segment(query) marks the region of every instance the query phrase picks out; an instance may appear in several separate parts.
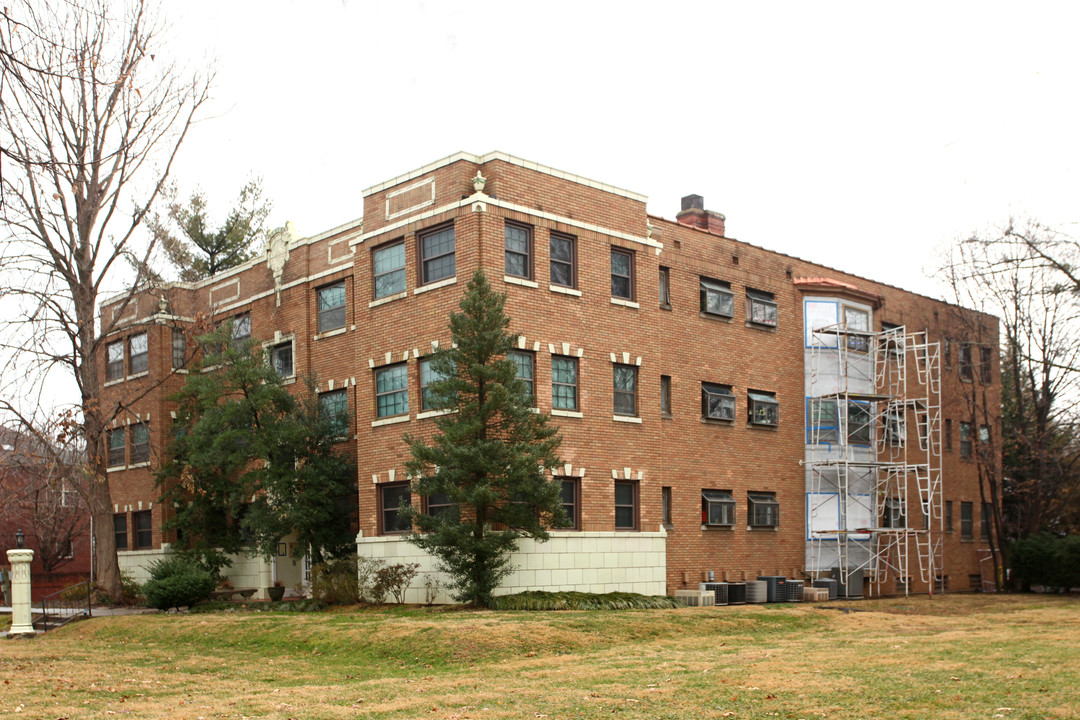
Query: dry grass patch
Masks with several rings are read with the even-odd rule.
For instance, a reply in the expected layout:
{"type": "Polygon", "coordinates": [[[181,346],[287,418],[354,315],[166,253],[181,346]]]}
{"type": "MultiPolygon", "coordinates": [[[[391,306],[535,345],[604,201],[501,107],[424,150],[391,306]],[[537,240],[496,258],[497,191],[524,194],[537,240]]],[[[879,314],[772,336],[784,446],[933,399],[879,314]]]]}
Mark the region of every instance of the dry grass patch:
{"type": "Polygon", "coordinates": [[[1021,720],[1080,716],[1076,687],[1080,687],[1080,601],[1036,596],[949,596],[932,600],[913,598],[852,603],[850,614],[808,605],[651,611],[526,613],[434,612],[420,609],[366,610],[298,615],[263,613],[99,618],[30,641],[6,643],[0,653],[0,715],[51,718],[124,716],[142,718],[522,718],[866,718],[1005,718],[1021,720]]]}

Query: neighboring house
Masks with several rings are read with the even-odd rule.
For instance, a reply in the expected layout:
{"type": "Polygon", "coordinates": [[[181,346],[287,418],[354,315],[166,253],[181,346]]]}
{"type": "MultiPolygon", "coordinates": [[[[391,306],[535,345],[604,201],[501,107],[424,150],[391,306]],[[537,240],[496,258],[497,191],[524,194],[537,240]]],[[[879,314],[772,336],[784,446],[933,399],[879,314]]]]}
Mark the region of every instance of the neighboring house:
{"type": "MultiPolygon", "coordinates": [[[[554,469],[573,528],[557,531],[545,546],[524,542],[504,591],[527,588],[672,592],[710,578],[735,580],[759,575],[818,576],[840,566],[846,580],[875,593],[967,588],[986,543],[973,529],[972,507],[981,499],[964,388],[979,382],[998,418],[997,352],[972,352],[974,326],[997,338],[997,319],[724,236],[725,216],[705,209],[700,196],[687,196],[674,221],[647,213],[646,196],[500,153],[459,153],[365,190],[362,218],[311,237],[276,233],[263,257],[201,283],[170,285],[102,304],[102,314],[121,321],[107,340],[106,401],[128,409],[110,428],[110,479],[121,565],[138,572],[169,545],[160,529],[170,510],[157,503],[152,468],[170,433],[170,395],[183,384],[188,349],[183,328],[202,312],[264,342],[269,360],[286,379],[317,375],[321,402],[349,425],[342,449],[358,457],[357,552],[418,562],[429,572],[432,562],[404,539],[397,509],[402,498],[436,512],[436,503],[410,494],[404,468],[408,453],[402,434],[431,434],[437,412],[425,405],[426,355],[450,338],[447,321],[477,266],[504,293],[518,345],[513,358],[542,412],[550,413],[561,430],[563,467],[554,469]],[[988,365],[975,374],[946,351],[961,347],[988,365]]],[[[287,556],[270,563],[246,561],[233,569],[242,584],[264,588],[275,575],[291,586],[304,570],[287,556]]],[[[814,227],[807,226],[807,255],[813,255],[814,227]]]]}
{"type": "Polygon", "coordinates": [[[89,511],[77,489],[79,461],[70,451],[47,446],[30,434],[5,427],[0,427],[0,524],[0,565],[7,566],[6,550],[16,547],[15,534],[21,529],[24,535],[24,546],[36,552],[31,566],[33,600],[89,578],[91,570],[90,525],[89,511]]]}

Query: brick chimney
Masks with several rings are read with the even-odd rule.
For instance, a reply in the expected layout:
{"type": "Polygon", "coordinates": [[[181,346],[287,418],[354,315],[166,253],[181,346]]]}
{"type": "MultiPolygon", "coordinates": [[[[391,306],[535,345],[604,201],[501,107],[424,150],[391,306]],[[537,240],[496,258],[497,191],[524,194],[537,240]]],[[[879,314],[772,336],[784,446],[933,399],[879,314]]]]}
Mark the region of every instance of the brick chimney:
{"type": "Polygon", "coordinates": [[[689,195],[682,198],[682,209],[676,216],[676,220],[683,224],[706,230],[717,235],[724,236],[725,230],[725,216],[718,212],[705,210],[703,197],[699,195],[689,195]]]}

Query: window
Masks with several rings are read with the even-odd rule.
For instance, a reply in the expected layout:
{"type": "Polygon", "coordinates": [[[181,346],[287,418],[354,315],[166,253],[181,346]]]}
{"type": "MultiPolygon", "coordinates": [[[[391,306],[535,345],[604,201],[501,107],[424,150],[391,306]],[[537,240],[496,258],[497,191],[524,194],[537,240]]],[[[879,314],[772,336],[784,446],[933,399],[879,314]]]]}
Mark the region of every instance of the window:
{"type": "Polygon", "coordinates": [[[993,360],[992,349],[989,347],[980,347],[980,363],[979,367],[980,373],[980,381],[985,384],[990,384],[992,380],[992,366],[993,360]]]}
{"type": "Polygon", "coordinates": [[[440,409],[445,407],[446,403],[443,398],[434,396],[430,387],[430,383],[445,379],[444,376],[434,370],[430,357],[426,357],[421,359],[419,363],[420,371],[421,405],[421,411],[427,411],[440,409]]]}
{"type": "Polygon", "coordinates": [[[980,444],[988,444],[990,441],[990,429],[988,425],[980,425],[978,437],[980,444]]]}
{"type": "Polygon", "coordinates": [[[320,393],[319,398],[319,409],[323,417],[327,419],[334,437],[343,439],[348,433],[349,426],[347,393],[344,389],[320,393]]]}
{"type": "Polygon", "coordinates": [[[615,482],[614,491],[615,530],[637,530],[637,483],[631,482],[615,482]]]}
{"type": "Polygon", "coordinates": [[[113,515],[115,544],[117,550],[127,550],[128,546],[128,534],[127,517],[126,513],[118,513],[113,515]]]}
{"type": "Polygon", "coordinates": [[[562,508],[571,524],[565,529],[576,530],[580,529],[580,518],[579,514],[580,502],[580,483],[578,479],[572,478],[562,478],[560,495],[562,508]]]}
{"type": "Polygon", "coordinates": [[[885,498],[882,510],[882,527],[899,529],[907,527],[906,518],[906,511],[902,502],[896,498],[885,498]]]}
{"type": "Polygon", "coordinates": [[[506,222],[505,227],[505,271],[507,275],[524,278],[531,278],[532,272],[532,231],[530,227],[506,222]]]}
{"type": "Polygon", "coordinates": [[[147,424],[140,422],[131,426],[132,441],[131,454],[131,464],[139,464],[149,462],[150,458],[150,447],[149,428],[147,424]]]}
{"type": "Polygon", "coordinates": [[[398,241],[391,244],[376,248],[373,253],[374,298],[378,299],[406,291],[405,246],[404,241],[398,241]]]}
{"type": "Polygon", "coordinates": [[[827,399],[809,398],[808,405],[810,418],[808,424],[808,442],[820,444],[839,442],[839,421],[837,400],[833,399],[827,399]]]}
{"type": "Polygon", "coordinates": [[[508,358],[515,363],[517,379],[522,381],[526,386],[530,405],[536,407],[535,382],[535,363],[533,353],[525,351],[512,351],[508,353],[508,358]]]}
{"type": "Polygon", "coordinates": [[[637,368],[633,366],[615,364],[613,371],[614,399],[614,414],[625,416],[636,416],[636,388],[637,368]]]}
{"type": "Polygon", "coordinates": [[[958,349],[959,360],[958,365],[958,371],[960,379],[969,381],[973,379],[972,353],[972,349],[971,345],[965,344],[961,344],[958,349]]]}
{"type": "Polygon", "coordinates": [[[556,409],[576,411],[578,407],[578,368],[577,359],[564,356],[552,356],[552,408],[556,409]]]}
{"type": "Polygon", "coordinates": [[[419,240],[421,256],[422,279],[420,284],[427,284],[455,276],[455,233],[453,224],[420,235],[419,240]]]}
{"type": "Polygon", "coordinates": [[[980,538],[984,541],[989,541],[991,537],[992,517],[992,507],[990,503],[983,502],[981,506],[980,538]]]}
{"type": "Polygon", "coordinates": [[[752,527],[778,527],[779,521],[779,506],[774,493],[750,492],[748,496],[748,524],[752,527]]]}
{"type": "Polygon", "coordinates": [[[666,309],[671,309],[670,288],[670,268],[661,266],[659,269],[659,293],[660,307],[666,309]]]}
{"type": "Polygon", "coordinates": [[[125,465],[126,461],[125,428],[116,428],[108,431],[108,467],[120,467],[125,465]]]}
{"type": "Polygon", "coordinates": [[[409,412],[407,367],[404,363],[382,368],[376,370],[376,391],[377,417],[381,418],[407,414],[409,412]]]}
{"type": "Polygon", "coordinates": [[[106,379],[108,381],[122,379],[124,375],[124,345],[123,341],[117,341],[107,344],[106,349],[107,358],[106,379]]]}
{"type": "Polygon", "coordinates": [[[249,313],[244,313],[233,318],[231,333],[231,344],[234,350],[238,352],[242,352],[246,342],[251,338],[251,322],[249,313]]]}
{"type": "Polygon", "coordinates": [[[672,516],[672,487],[662,487],[661,504],[661,512],[662,524],[669,529],[673,527],[672,516]]]}
{"type": "Polygon", "coordinates": [[[671,376],[662,375],[660,379],[660,410],[662,415],[668,417],[672,416],[671,393],[671,376]]]}
{"type": "Polygon", "coordinates": [[[345,327],[346,323],[346,294],[345,283],[342,281],[317,290],[318,332],[322,333],[345,327]]]}
{"type": "Polygon", "coordinates": [[[280,377],[284,378],[293,377],[295,373],[294,369],[293,346],[293,341],[286,341],[272,347],[270,351],[270,360],[271,364],[280,377]]]}
{"type": "Polygon", "coordinates": [[[972,430],[971,423],[965,422],[961,422],[959,431],[960,437],[960,452],[961,458],[970,459],[972,456],[972,430]]]}
{"type": "Polygon", "coordinates": [[[735,417],[735,399],[730,386],[702,382],[702,418],[708,420],[716,420],[733,421],[735,417]]]}
{"type": "Polygon", "coordinates": [[[973,502],[961,502],[961,537],[964,541],[973,539],[973,502]]]}
{"type": "Polygon", "coordinates": [[[871,405],[866,401],[849,401],[847,405],[847,421],[848,443],[854,445],[870,445],[872,437],[871,405]]]}
{"type": "Polygon", "coordinates": [[[945,502],[944,516],[945,526],[945,532],[950,533],[954,532],[953,523],[953,501],[949,500],[945,502]]]}
{"type": "Polygon", "coordinates": [[[425,510],[426,514],[433,517],[442,514],[455,505],[451,500],[447,493],[432,493],[425,498],[425,510]]]}
{"type": "MultiPolygon", "coordinates": [[[[855,333],[869,332],[870,326],[870,315],[866,310],[844,305],[843,309],[845,326],[848,331],[855,333]]],[[[859,352],[867,352],[869,348],[869,340],[868,336],[854,334],[847,336],[847,345],[848,349],[859,352]]]]}
{"type": "Polygon", "coordinates": [[[773,393],[766,393],[749,389],[747,393],[748,399],[748,421],[756,425],[773,426],[778,426],[778,403],[773,393]]]}
{"type": "Polygon", "coordinates": [[[702,490],[702,523],[708,526],[733,526],[735,522],[736,503],[730,491],[702,490]]]}
{"type": "Polygon", "coordinates": [[[700,281],[700,312],[711,315],[730,318],[734,316],[734,297],[730,289],[729,283],[702,277],[700,281]]]}
{"type": "Polygon", "coordinates": [[[146,333],[140,333],[129,338],[129,375],[136,375],[148,371],[148,337],[146,333]]]}
{"type": "Polygon", "coordinates": [[[947,337],[943,339],[943,358],[945,366],[951,366],[952,362],[952,355],[951,351],[952,345],[950,338],[947,337]]]}
{"type": "Polygon", "coordinates": [[[952,439],[952,419],[945,419],[944,422],[943,437],[944,449],[951,452],[953,450],[952,439]]]}
{"type": "Polygon", "coordinates": [[[150,510],[132,512],[132,517],[134,529],[134,550],[147,549],[151,548],[153,544],[152,535],[152,519],[150,510]]]}
{"type": "Polygon", "coordinates": [[[778,310],[772,293],[747,288],[746,292],[747,316],[747,321],[753,324],[772,327],[776,327],[778,310]]]}
{"type": "Polygon", "coordinates": [[[611,291],[612,297],[628,300],[634,300],[634,256],[632,252],[617,248],[611,248],[611,291]]]}
{"type": "Polygon", "coordinates": [[[572,288],[576,287],[577,278],[576,267],[576,238],[552,232],[550,236],[550,284],[558,286],[572,288]]]}
{"type": "Polygon", "coordinates": [[[187,351],[186,334],[183,328],[172,328],[172,365],[173,369],[180,369],[185,367],[187,362],[187,351]]]}
{"type": "Polygon", "coordinates": [[[380,506],[381,530],[383,534],[406,532],[412,529],[409,521],[399,512],[399,508],[403,505],[407,507],[411,506],[411,495],[408,482],[379,485],[379,502],[380,506]]]}
{"type": "Polygon", "coordinates": [[[884,438],[887,443],[894,446],[903,446],[906,438],[906,421],[904,408],[893,405],[890,405],[886,410],[883,418],[884,438]]]}

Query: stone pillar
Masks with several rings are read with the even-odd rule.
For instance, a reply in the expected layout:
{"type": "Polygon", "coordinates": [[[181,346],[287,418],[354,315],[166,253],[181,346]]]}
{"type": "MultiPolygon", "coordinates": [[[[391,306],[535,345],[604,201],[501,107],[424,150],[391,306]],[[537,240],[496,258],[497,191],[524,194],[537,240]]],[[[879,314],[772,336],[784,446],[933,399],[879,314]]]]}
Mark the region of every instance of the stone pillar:
{"type": "Polygon", "coordinates": [[[272,572],[270,563],[274,561],[273,557],[268,561],[260,555],[259,560],[259,586],[256,595],[257,598],[268,599],[267,589],[272,583],[272,572]]]}
{"type": "Polygon", "coordinates": [[[29,549],[15,549],[7,551],[8,560],[12,568],[11,592],[12,610],[12,623],[7,637],[32,637],[36,634],[32,625],[31,610],[31,582],[30,565],[34,556],[34,551],[29,549]]]}

